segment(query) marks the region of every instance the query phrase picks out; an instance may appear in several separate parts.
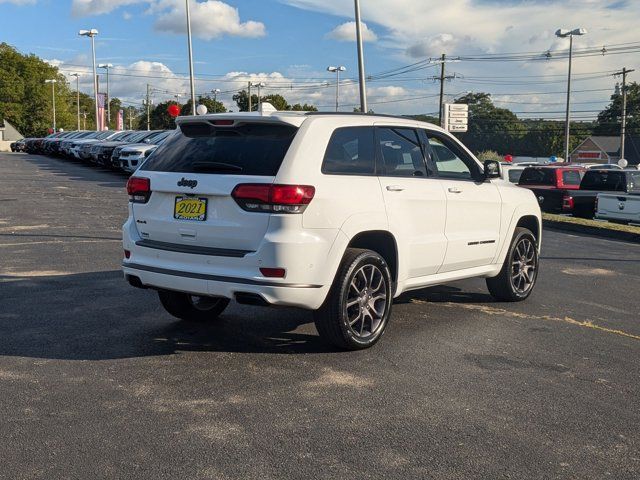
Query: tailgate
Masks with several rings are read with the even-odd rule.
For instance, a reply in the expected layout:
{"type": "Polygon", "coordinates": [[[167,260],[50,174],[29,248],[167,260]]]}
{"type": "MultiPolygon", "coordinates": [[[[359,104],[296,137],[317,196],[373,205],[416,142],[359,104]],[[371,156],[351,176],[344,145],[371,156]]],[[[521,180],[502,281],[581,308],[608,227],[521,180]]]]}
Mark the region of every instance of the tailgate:
{"type": "Polygon", "coordinates": [[[234,187],[241,183],[273,183],[273,177],[170,173],[164,172],[138,172],[138,176],[143,176],[150,179],[152,193],[147,203],[132,203],[133,216],[141,239],[172,244],[180,244],[201,247],[255,251],[266,233],[270,215],[250,212],[241,209],[231,196],[234,187]]]}
{"type": "Polygon", "coordinates": [[[135,174],[150,180],[150,196],[143,203],[132,203],[133,216],[139,235],[145,242],[160,242],[164,244],[156,247],[177,248],[186,251],[197,251],[221,249],[239,251],[256,251],[268,229],[270,213],[243,210],[231,195],[238,184],[272,184],[297,130],[295,126],[272,123],[230,120],[214,121],[204,120],[180,124],[180,129],[157,148],[135,174]]]}

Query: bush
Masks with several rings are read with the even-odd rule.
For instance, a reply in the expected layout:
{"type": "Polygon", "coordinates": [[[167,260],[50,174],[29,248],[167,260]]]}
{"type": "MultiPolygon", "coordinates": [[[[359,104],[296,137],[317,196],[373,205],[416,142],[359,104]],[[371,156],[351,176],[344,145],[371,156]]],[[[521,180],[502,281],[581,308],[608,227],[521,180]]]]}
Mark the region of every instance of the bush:
{"type": "Polygon", "coordinates": [[[482,151],[477,154],[477,158],[482,162],[486,161],[487,160],[492,160],[496,161],[501,162],[503,161],[503,157],[495,151],[491,150],[484,150],[486,151],[482,151]]]}

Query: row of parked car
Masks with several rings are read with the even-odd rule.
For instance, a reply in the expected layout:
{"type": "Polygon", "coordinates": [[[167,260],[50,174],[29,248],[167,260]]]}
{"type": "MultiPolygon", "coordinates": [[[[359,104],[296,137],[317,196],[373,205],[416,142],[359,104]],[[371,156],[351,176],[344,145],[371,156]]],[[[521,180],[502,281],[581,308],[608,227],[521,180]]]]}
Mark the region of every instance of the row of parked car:
{"type": "MultiPolygon", "coordinates": [[[[623,169],[615,165],[593,165],[587,166],[572,164],[550,164],[548,165],[532,165],[523,167],[516,184],[533,191],[543,212],[566,214],[584,218],[594,218],[603,219],[618,223],[640,223],[640,171],[636,169],[623,169]]],[[[508,167],[504,170],[509,171],[508,167]]]]}
{"type": "Polygon", "coordinates": [[[12,151],[61,157],[91,163],[99,166],[131,173],[135,171],[142,163],[172,132],[168,130],[156,130],[152,131],[79,131],[57,132],[43,138],[28,138],[15,142],[11,146],[12,151]]]}

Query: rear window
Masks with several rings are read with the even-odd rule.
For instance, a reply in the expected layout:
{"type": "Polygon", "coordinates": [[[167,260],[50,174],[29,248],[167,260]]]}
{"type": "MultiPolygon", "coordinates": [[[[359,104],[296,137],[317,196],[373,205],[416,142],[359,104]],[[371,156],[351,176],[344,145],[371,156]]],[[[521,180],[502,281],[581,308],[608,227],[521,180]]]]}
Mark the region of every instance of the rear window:
{"type": "Polygon", "coordinates": [[[580,185],[580,189],[587,190],[612,191],[622,191],[626,190],[626,176],[624,172],[607,170],[605,171],[592,170],[587,171],[580,185]]]}
{"type": "Polygon", "coordinates": [[[519,183],[521,185],[555,185],[555,172],[553,169],[545,168],[525,168],[520,178],[519,183]]]}
{"type": "Polygon", "coordinates": [[[581,181],[581,176],[579,172],[574,170],[568,170],[562,172],[563,184],[566,185],[580,185],[581,181]]]}
{"type": "Polygon", "coordinates": [[[147,160],[141,170],[153,171],[189,173],[199,172],[203,173],[268,176],[275,176],[297,131],[296,127],[286,125],[268,124],[244,124],[234,127],[215,127],[207,123],[182,124],[180,129],[182,133],[170,136],[147,160]]]}
{"type": "Polygon", "coordinates": [[[510,182],[513,183],[518,183],[521,177],[524,170],[520,169],[511,169],[509,170],[508,171],[508,177],[510,182]]]}

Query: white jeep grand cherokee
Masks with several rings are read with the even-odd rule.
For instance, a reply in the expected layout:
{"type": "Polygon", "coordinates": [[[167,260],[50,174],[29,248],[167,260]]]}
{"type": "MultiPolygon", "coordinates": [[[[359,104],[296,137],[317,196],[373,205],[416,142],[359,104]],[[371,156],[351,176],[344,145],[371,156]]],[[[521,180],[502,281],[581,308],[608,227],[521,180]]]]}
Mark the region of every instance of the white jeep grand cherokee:
{"type": "Polygon", "coordinates": [[[128,182],[129,217],[123,228],[124,275],[132,286],[156,289],[166,311],[183,320],[203,321],[216,319],[232,299],[244,304],[293,306],[314,310],[316,327],[323,338],[340,348],[359,349],[371,346],[382,336],[391,314],[393,298],[410,290],[470,277],[485,277],[491,295],[502,301],[521,301],[529,296],[537,279],[542,215],[532,192],[500,180],[499,163],[488,161],[484,166],[455,138],[438,127],[405,118],[376,115],[263,111],[259,113],[234,113],[177,118],[178,130],[158,148],[128,182]]]}

